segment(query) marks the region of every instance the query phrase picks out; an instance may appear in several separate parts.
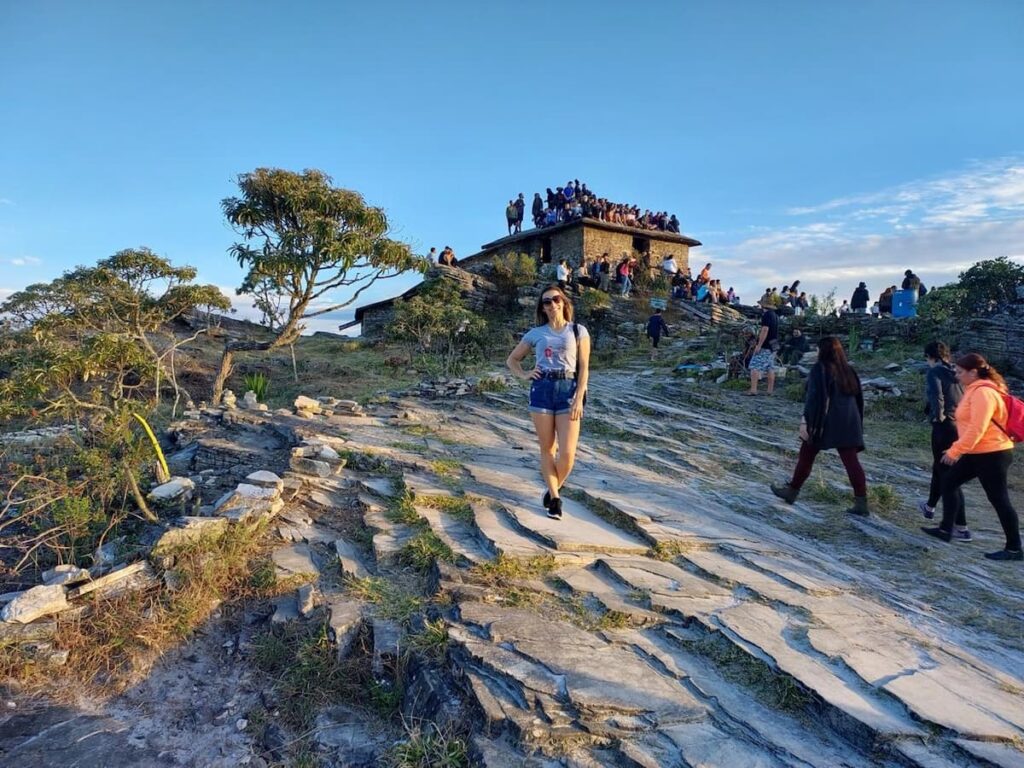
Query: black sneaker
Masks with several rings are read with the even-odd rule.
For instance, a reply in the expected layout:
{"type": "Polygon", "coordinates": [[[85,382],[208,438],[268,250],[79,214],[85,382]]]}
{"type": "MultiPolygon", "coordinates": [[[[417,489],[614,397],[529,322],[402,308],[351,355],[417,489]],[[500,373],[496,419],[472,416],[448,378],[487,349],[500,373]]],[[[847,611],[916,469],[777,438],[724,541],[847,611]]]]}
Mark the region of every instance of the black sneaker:
{"type": "Polygon", "coordinates": [[[1003,550],[985,554],[984,557],[991,560],[1000,561],[1020,561],[1024,560],[1024,551],[1020,550],[1003,550]]]}
{"type": "Polygon", "coordinates": [[[548,517],[559,521],[562,517],[562,503],[560,498],[553,498],[548,506],[548,517]]]}
{"type": "Polygon", "coordinates": [[[946,542],[950,542],[953,538],[951,533],[944,530],[940,527],[921,527],[921,530],[925,533],[931,536],[946,542]]]}
{"type": "Polygon", "coordinates": [[[544,508],[547,509],[551,503],[551,499],[549,491],[545,491],[542,502],[544,508]]]}

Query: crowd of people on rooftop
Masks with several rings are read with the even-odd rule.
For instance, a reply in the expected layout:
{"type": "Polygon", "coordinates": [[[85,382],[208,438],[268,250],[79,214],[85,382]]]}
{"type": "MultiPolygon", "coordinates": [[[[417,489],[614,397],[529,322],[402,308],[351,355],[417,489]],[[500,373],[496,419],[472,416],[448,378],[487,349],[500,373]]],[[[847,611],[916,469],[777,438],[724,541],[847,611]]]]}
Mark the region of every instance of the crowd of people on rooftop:
{"type": "MultiPolygon", "coordinates": [[[[614,202],[598,196],[583,183],[574,178],[562,186],[546,189],[546,194],[535,193],[531,205],[531,214],[534,225],[539,228],[554,226],[566,222],[584,218],[625,225],[636,228],[680,234],[680,223],[677,216],[664,211],[641,210],[638,206],[614,202]]],[[[509,201],[505,211],[509,235],[521,232],[525,209],[525,198],[523,193],[519,193],[518,197],[509,201]]]]}

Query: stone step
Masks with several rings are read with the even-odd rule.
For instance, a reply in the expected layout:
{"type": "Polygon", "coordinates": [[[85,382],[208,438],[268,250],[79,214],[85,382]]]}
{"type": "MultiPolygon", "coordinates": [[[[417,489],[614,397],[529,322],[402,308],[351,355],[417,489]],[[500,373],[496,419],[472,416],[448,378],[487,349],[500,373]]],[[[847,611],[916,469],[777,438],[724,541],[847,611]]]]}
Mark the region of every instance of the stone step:
{"type": "Polygon", "coordinates": [[[470,503],[473,510],[475,522],[483,537],[489,542],[489,546],[497,553],[516,558],[530,558],[551,552],[550,548],[545,546],[532,537],[524,534],[503,509],[490,500],[479,501],[471,498],[470,503]]]}
{"type": "Polygon", "coordinates": [[[485,538],[481,536],[476,526],[440,510],[420,505],[415,505],[416,512],[429,524],[431,529],[456,555],[460,556],[472,564],[477,564],[491,559],[498,554],[485,538]]]}
{"type": "Polygon", "coordinates": [[[630,600],[630,590],[609,576],[605,576],[589,567],[572,567],[556,569],[552,574],[566,583],[576,594],[592,596],[600,602],[607,611],[625,615],[632,626],[644,626],[660,624],[666,620],[664,615],[640,606],[636,603],[644,599],[642,595],[630,600]]]}
{"type": "Polygon", "coordinates": [[[641,554],[649,550],[646,543],[598,517],[583,505],[563,497],[563,517],[559,520],[551,520],[537,502],[535,507],[506,500],[501,501],[501,507],[515,527],[551,549],[568,552],[633,553],[641,554]]]}

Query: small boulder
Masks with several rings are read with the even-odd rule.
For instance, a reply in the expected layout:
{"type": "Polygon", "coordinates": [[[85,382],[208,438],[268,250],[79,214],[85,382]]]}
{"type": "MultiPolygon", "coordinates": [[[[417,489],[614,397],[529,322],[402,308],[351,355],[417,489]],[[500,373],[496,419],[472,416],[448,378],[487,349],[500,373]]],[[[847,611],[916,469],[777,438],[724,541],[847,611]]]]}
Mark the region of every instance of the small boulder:
{"type": "Polygon", "coordinates": [[[247,390],[243,397],[243,407],[248,410],[259,410],[260,403],[255,392],[251,390],[247,390]]]}
{"type": "Polygon", "coordinates": [[[43,572],[42,577],[44,584],[49,586],[56,585],[69,585],[76,584],[87,581],[91,578],[89,571],[71,564],[62,564],[43,572]]]}
{"type": "Polygon", "coordinates": [[[169,481],[155,487],[151,490],[147,497],[150,502],[162,507],[174,506],[191,500],[195,489],[195,483],[188,477],[172,477],[169,481]]]}
{"type": "Polygon", "coordinates": [[[196,517],[186,516],[173,521],[170,528],[162,535],[153,548],[153,554],[157,555],[170,549],[205,539],[216,540],[223,534],[227,526],[227,520],[222,517],[196,517]]]}
{"type": "Polygon", "coordinates": [[[270,488],[275,489],[279,492],[283,491],[284,487],[284,481],[276,473],[266,470],[258,470],[247,475],[246,482],[252,485],[264,488],[270,488]]]}
{"type": "Polygon", "coordinates": [[[299,395],[294,402],[294,408],[300,412],[305,411],[314,414],[318,414],[322,409],[322,405],[318,400],[305,396],[299,395]]]}
{"type": "Polygon", "coordinates": [[[306,584],[298,588],[296,595],[296,600],[298,611],[302,616],[307,617],[312,614],[316,606],[314,585],[310,584],[306,584]]]}
{"type": "Polygon", "coordinates": [[[60,584],[35,586],[19,594],[6,604],[0,612],[0,620],[25,624],[29,623],[40,617],[60,612],[71,606],[67,600],[65,587],[60,584]]]}
{"type": "Polygon", "coordinates": [[[230,390],[225,390],[222,395],[221,399],[221,403],[223,407],[229,410],[234,410],[237,406],[237,396],[230,390]]]}

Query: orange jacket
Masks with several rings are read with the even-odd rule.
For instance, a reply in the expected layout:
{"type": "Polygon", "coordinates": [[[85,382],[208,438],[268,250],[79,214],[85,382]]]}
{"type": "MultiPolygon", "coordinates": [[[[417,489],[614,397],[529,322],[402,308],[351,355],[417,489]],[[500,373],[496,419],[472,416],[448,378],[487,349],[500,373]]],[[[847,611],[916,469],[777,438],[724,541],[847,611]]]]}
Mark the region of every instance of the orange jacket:
{"type": "Polygon", "coordinates": [[[979,454],[1011,449],[1015,446],[998,424],[1005,424],[1007,419],[1007,410],[1001,394],[992,383],[979,379],[968,386],[956,410],[956,421],[959,437],[946,452],[952,458],[958,458],[964,454],[979,454]]]}

